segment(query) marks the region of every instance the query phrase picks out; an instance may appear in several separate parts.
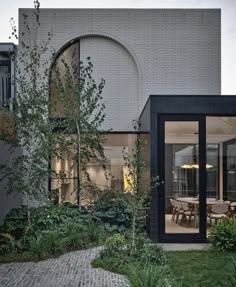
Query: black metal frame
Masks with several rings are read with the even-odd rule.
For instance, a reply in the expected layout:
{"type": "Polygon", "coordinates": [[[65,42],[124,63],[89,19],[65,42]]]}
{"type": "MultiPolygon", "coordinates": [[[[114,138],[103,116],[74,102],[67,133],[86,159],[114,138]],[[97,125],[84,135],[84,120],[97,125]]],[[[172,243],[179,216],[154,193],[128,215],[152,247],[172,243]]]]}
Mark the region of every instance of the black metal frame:
{"type": "Polygon", "coordinates": [[[228,184],[227,169],[227,146],[232,144],[236,144],[236,139],[232,139],[230,140],[229,140],[223,143],[223,180],[224,178],[223,182],[224,198],[224,199],[228,200],[228,194],[226,193],[228,184]]]}
{"type": "Polygon", "coordinates": [[[198,122],[199,132],[199,186],[199,212],[200,216],[199,225],[199,233],[177,233],[165,233],[165,186],[163,183],[158,190],[158,207],[160,228],[159,229],[159,242],[204,242],[206,237],[206,193],[204,192],[206,189],[206,169],[204,168],[206,164],[206,147],[205,143],[206,135],[206,130],[205,119],[203,116],[179,115],[160,115],[159,120],[159,141],[160,141],[158,154],[160,154],[158,164],[159,175],[161,181],[165,182],[165,141],[165,136],[164,125],[166,121],[181,121],[185,122],[190,121],[198,122]]]}
{"type": "Polygon", "coordinates": [[[11,76],[12,78],[11,71],[11,61],[10,59],[8,60],[0,60],[0,66],[8,67],[8,72],[10,76],[9,78],[8,85],[7,89],[8,89],[6,93],[7,100],[8,104],[5,106],[1,106],[4,108],[8,109],[8,110],[10,109],[9,102],[11,98],[11,79],[12,81],[11,76]]]}
{"type": "Polygon", "coordinates": [[[207,242],[206,235],[206,220],[202,220],[206,217],[206,170],[204,164],[206,161],[206,116],[232,116],[236,117],[236,96],[202,95],[151,95],[145,105],[140,117],[141,128],[143,127],[144,131],[150,133],[150,169],[152,178],[158,175],[163,176],[163,146],[163,128],[160,124],[161,116],[170,119],[170,116],[175,116],[181,118],[184,120],[196,118],[200,123],[201,135],[201,152],[199,176],[202,176],[200,197],[201,207],[200,231],[199,235],[193,234],[175,234],[167,236],[163,234],[164,226],[163,215],[161,215],[161,205],[159,192],[162,192],[163,186],[158,187],[151,192],[150,210],[149,212],[150,228],[149,232],[151,239],[155,242],[184,242],[188,243],[195,242],[207,242]]]}

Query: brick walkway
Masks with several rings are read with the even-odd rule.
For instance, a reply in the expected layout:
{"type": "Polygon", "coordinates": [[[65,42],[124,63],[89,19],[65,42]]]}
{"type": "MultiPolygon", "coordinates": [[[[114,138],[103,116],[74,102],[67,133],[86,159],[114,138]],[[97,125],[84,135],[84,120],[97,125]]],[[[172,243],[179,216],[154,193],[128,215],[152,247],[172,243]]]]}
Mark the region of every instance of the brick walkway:
{"type": "Polygon", "coordinates": [[[35,287],[39,286],[46,287],[70,287],[74,286],[81,287],[129,287],[128,281],[124,276],[106,271],[100,268],[94,269],[90,264],[92,260],[98,257],[100,248],[93,248],[93,249],[71,252],[63,255],[58,258],[50,259],[36,263],[31,262],[23,263],[13,263],[0,265],[0,287],[35,287]]]}

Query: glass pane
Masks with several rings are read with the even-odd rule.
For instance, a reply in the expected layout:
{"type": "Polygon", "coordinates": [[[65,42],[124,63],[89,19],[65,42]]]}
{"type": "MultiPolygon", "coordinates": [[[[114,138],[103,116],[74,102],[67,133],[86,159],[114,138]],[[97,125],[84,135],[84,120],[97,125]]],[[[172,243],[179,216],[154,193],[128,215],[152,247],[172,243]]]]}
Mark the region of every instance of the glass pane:
{"type": "MultiPolygon", "coordinates": [[[[104,168],[95,160],[85,163],[85,169],[91,180],[89,183],[85,180],[85,177],[81,176],[81,182],[80,197],[82,205],[87,205],[92,199],[93,201],[97,191],[107,189],[123,191],[127,189],[127,182],[126,177],[127,171],[122,153],[123,147],[132,156],[132,151],[135,147],[136,134],[119,134],[110,134],[104,135],[104,141],[103,145],[106,158],[106,171],[108,176],[106,176],[104,168]]],[[[74,156],[74,152],[70,155],[64,155],[63,159],[52,158],[51,163],[52,174],[51,181],[51,188],[53,194],[57,192],[58,202],[61,203],[67,201],[73,204],[77,203],[78,180],[77,171],[77,163],[73,160],[74,156]]],[[[146,165],[148,167],[146,173],[141,174],[146,183],[150,176],[150,157],[149,134],[141,134],[140,136],[144,145],[142,157],[145,159],[146,165]]]]}
{"type": "Polygon", "coordinates": [[[229,216],[233,216],[235,212],[236,202],[236,117],[208,117],[206,118],[207,164],[206,168],[207,176],[207,225],[208,231],[213,225],[222,220],[223,217],[229,216]],[[220,215],[216,218],[215,214],[218,209],[221,210],[220,215]]]}
{"type": "Polygon", "coordinates": [[[179,121],[167,121],[165,124],[165,233],[199,233],[198,222],[198,209],[199,201],[198,203],[199,187],[199,127],[198,122],[194,121],[189,122],[179,121]]]}

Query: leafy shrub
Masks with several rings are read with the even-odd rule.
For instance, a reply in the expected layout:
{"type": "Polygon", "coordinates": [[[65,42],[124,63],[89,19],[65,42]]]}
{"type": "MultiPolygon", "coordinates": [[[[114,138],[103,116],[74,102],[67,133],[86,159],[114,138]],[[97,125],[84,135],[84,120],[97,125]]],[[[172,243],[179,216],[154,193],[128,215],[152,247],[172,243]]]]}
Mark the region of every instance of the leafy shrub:
{"type": "Polygon", "coordinates": [[[92,214],[94,218],[106,224],[104,226],[107,231],[112,232],[116,231],[120,232],[124,231],[131,226],[132,214],[132,210],[130,202],[130,194],[122,192],[117,191],[105,190],[100,193],[99,198],[95,201],[94,206],[94,211],[92,214]]]}
{"type": "Polygon", "coordinates": [[[121,266],[125,264],[135,264],[143,266],[147,264],[164,265],[168,262],[161,248],[151,244],[151,241],[142,235],[136,236],[136,245],[133,247],[131,241],[126,239],[123,235],[117,234],[112,237],[106,240],[104,249],[101,253],[101,258],[105,260],[112,257],[116,259],[117,266],[121,266]]]}
{"type": "Polygon", "coordinates": [[[62,253],[63,253],[65,247],[65,243],[62,236],[61,232],[55,231],[49,231],[43,233],[44,239],[44,248],[45,248],[47,253],[51,255],[58,255],[62,253]]]}
{"type": "Polygon", "coordinates": [[[42,259],[46,257],[47,253],[46,247],[44,243],[46,243],[45,242],[44,238],[42,234],[39,234],[33,237],[30,237],[29,242],[29,250],[34,257],[38,259],[42,259]]]}
{"type": "Polygon", "coordinates": [[[16,243],[15,239],[11,234],[5,233],[0,233],[0,255],[12,252],[16,250],[16,243]]]}
{"type": "Polygon", "coordinates": [[[106,237],[107,233],[103,228],[101,224],[97,224],[91,221],[90,223],[86,225],[85,230],[87,237],[88,241],[91,242],[98,243],[106,237]]]}
{"type": "Polygon", "coordinates": [[[120,234],[115,234],[115,235],[106,239],[105,244],[105,250],[106,254],[109,254],[109,256],[113,254],[115,254],[123,251],[127,245],[127,242],[124,236],[120,234]]]}
{"type": "Polygon", "coordinates": [[[64,235],[65,241],[65,246],[67,250],[73,250],[78,249],[82,247],[85,247],[86,242],[87,244],[86,238],[82,235],[84,235],[84,229],[81,225],[75,224],[70,224],[65,227],[64,235]]]}
{"type": "Polygon", "coordinates": [[[81,211],[77,208],[63,207],[55,206],[46,207],[31,208],[31,226],[28,226],[27,217],[27,210],[24,208],[13,209],[9,212],[5,218],[4,224],[2,227],[2,232],[11,234],[17,239],[22,238],[26,232],[29,232],[29,227],[32,235],[32,231],[36,232],[44,230],[54,230],[55,226],[58,228],[62,227],[66,224],[72,223],[70,222],[81,224],[90,222],[92,217],[86,210],[81,211]]]}
{"type": "Polygon", "coordinates": [[[236,250],[236,219],[232,218],[230,219],[226,219],[222,221],[222,222],[215,225],[211,228],[209,235],[209,241],[218,249],[222,251],[231,250],[236,250]]]}
{"type": "Polygon", "coordinates": [[[107,232],[105,232],[101,225],[92,222],[89,224],[73,224],[73,223],[66,226],[65,225],[64,233],[66,248],[69,250],[73,250],[77,249],[90,247],[100,243],[104,243],[104,241],[107,236],[107,232]]]}
{"type": "Polygon", "coordinates": [[[130,268],[129,275],[129,279],[132,287],[171,287],[174,286],[170,284],[170,279],[169,268],[166,266],[154,266],[152,265],[148,266],[148,265],[143,268],[131,267],[130,268]]]}
{"type": "Polygon", "coordinates": [[[32,224],[35,231],[40,230],[47,230],[52,229],[52,231],[56,225],[59,228],[65,224],[68,224],[72,222],[75,223],[82,223],[88,220],[88,216],[83,216],[85,215],[81,214],[79,209],[77,208],[62,207],[56,206],[52,206],[54,207],[43,207],[37,208],[32,211],[32,224]]]}
{"type": "Polygon", "coordinates": [[[25,208],[14,208],[16,209],[11,209],[11,210],[6,216],[4,220],[4,225],[2,226],[2,230],[4,233],[8,233],[12,235],[16,240],[22,237],[24,233],[25,227],[27,224],[27,209],[25,208]]]}
{"type": "Polygon", "coordinates": [[[49,255],[58,255],[62,253],[64,251],[65,247],[65,242],[63,238],[61,233],[57,231],[47,231],[45,232],[37,233],[36,235],[29,238],[29,250],[32,254],[32,255],[38,259],[40,259],[44,258],[49,255]]]}

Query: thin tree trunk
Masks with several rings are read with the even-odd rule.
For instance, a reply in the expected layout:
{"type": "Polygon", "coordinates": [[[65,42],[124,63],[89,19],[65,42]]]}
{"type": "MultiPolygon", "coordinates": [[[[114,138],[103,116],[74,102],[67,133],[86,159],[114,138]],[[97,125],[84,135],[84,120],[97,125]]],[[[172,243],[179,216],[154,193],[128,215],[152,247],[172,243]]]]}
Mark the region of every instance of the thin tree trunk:
{"type": "Polygon", "coordinates": [[[27,209],[27,213],[28,225],[32,224],[31,223],[31,214],[29,204],[29,196],[26,192],[26,199],[27,209]]]}
{"type": "Polygon", "coordinates": [[[81,176],[80,169],[80,131],[78,122],[76,122],[77,134],[77,169],[78,185],[77,189],[78,205],[81,210],[81,178],[80,174],[81,176]]]}
{"type": "MultiPolygon", "coordinates": [[[[27,211],[28,224],[30,225],[31,223],[31,215],[29,203],[29,195],[30,194],[26,193],[26,197],[27,211]]],[[[29,180],[32,168],[32,160],[31,158],[28,171],[27,176],[27,183],[28,187],[30,185],[29,180]]],[[[31,143],[32,145],[32,140],[31,143]]]]}
{"type": "Polygon", "coordinates": [[[133,210],[133,214],[132,227],[132,247],[135,248],[135,241],[136,227],[136,210],[134,206],[133,210]]]}

